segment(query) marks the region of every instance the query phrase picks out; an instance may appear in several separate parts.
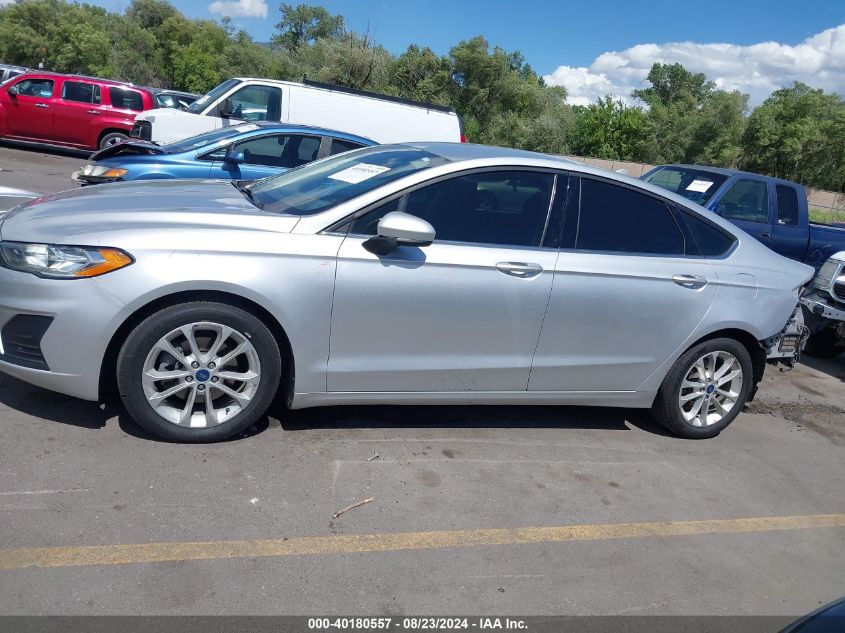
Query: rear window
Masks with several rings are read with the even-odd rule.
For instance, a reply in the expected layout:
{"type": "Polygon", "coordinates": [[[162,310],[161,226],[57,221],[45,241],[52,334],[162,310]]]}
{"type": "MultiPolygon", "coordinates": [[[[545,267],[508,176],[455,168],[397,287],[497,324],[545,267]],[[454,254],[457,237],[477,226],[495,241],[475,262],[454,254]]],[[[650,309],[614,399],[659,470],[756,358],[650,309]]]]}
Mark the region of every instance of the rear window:
{"type": "Polygon", "coordinates": [[[109,87],[109,93],[112,107],[122,109],[128,109],[136,111],[144,111],[142,95],[138,92],[120,87],[109,87]]]}
{"type": "Polygon", "coordinates": [[[702,170],[679,167],[659,167],[644,175],[641,180],[682,196],[698,204],[705,205],[719,188],[726,181],[727,176],[702,170]]]}

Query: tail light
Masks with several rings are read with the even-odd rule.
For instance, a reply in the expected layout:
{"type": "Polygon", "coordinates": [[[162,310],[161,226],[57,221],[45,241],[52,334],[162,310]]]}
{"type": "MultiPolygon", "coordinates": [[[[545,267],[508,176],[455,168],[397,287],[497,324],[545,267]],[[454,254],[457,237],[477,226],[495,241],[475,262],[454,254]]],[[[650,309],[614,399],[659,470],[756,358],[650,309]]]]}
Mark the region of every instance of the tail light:
{"type": "Polygon", "coordinates": [[[464,133],[461,133],[460,136],[460,143],[467,143],[466,136],[464,133]]]}

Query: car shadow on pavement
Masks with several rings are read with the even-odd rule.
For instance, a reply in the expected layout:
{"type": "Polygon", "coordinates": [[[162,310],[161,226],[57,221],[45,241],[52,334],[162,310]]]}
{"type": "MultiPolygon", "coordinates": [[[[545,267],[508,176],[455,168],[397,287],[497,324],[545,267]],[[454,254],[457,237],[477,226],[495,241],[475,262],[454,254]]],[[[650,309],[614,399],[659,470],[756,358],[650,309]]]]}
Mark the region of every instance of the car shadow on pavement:
{"type": "Polygon", "coordinates": [[[845,382],[845,352],[838,357],[833,359],[826,359],[814,357],[807,354],[802,355],[800,362],[809,367],[845,382]]]}
{"type": "MultiPolygon", "coordinates": [[[[596,407],[501,405],[493,406],[470,405],[462,406],[330,406],[291,411],[283,409],[277,402],[271,411],[248,429],[227,441],[238,441],[264,432],[271,428],[293,432],[300,430],[358,428],[519,428],[630,430],[634,428],[658,435],[674,437],[649,418],[645,410],[596,407]]],[[[43,420],[94,430],[104,428],[109,420],[116,417],[119,428],[128,435],[150,441],[163,441],[140,427],[121,406],[112,405],[106,407],[30,385],[0,373],[0,405],[43,420]]]]}
{"type": "Polygon", "coordinates": [[[502,405],[488,406],[477,405],[449,406],[428,405],[424,406],[342,406],[322,407],[291,411],[274,411],[270,414],[277,416],[283,429],[290,431],[314,429],[368,428],[520,428],[627,430],[638,429],[658,435],[675,437],[649,418],[646,410],[599,407],[502,405]]]}
{"type": "Polygon", "coordinates": [[[14,141],[3,139],[0,143],[0,147],[8,147],[13,149],[30,151],[32,152],[63,157],[78,158],[87,158],[92,154],[92,150],[85,150],[34,143],[28,143],[20,141],[14,141]]]}

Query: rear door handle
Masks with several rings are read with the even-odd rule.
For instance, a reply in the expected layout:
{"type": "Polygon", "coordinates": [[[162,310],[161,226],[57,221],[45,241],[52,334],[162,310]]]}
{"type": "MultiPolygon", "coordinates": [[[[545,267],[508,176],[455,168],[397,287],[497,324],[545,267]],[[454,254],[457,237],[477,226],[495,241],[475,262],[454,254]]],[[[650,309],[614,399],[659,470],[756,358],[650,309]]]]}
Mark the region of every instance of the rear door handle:
{"type": "Polygon", "coordinates": [[[764,238],[768,239],[772,237],[772,235],[770,232],[766,231],[765,231],[761,233],[761,237],[764,238]]]}
{"type": "Polygon", "coordinates": [[[700,289],[705,287],[709,283],[706,278],[694,275],[682,274],[672,276],[672,281],[678,285],[690,289],[700,289]]]}
{"type": "Polygon", "coordinates": [[[520,262],[500,262],[495,265],[499,271],[510,276],[521,278],[531,278],[540,274],[543,270],[542,266],[536,263],[520,262]]]}
{"type": "Polygon", "coordinates": [[[36,103],[35,106],[36,107],[44,109],[46,109],[50,107],[46,104],[40,103],[36,103]]]}
{"type": "Polygon", "coordinates": [[[94,115],[99,115],[100,113],[99,111],[95,110],[88,110],[87,113],[94,115]]]}

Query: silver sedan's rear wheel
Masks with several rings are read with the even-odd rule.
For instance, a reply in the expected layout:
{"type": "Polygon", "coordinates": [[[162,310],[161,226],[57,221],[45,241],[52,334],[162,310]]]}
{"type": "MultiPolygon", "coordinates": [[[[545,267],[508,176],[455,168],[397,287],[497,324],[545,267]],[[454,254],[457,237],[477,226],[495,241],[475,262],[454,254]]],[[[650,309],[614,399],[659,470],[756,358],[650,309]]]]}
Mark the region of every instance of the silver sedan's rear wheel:
{"type": "Polygon", "coordinates": [[[706,353],[695,361],[679,387],[678,403],[685,421],[693,427],[704,427],[719,423],[735,406],[742,390],[743,378],[742,368],[736,357],[725,351],[706,353]]]}
{"type": "Polygon", "coordinates": [[[278,345],[269,329],[255,316],[239,308],[219,303],[195,302],[166,308],[145,319],[129,335],[118,357],[117,370],[121,397],[130,415],[145,429],[166,439],[199,442],[225,439],[247,428],[266,412],[280,383],[282,366],[278,345]]]}
{"type": "Polygon", "coordinates": [[[753,368],[749,352],[742,343],[733,339],[721,338],[703,342],[684,353],[673,365],[663,381],[651,411],[657,421],[671,431],[683,437],[692,438],[706,438],[715,436],[735,419],[746,402],[754,381],[753,368]]]}

